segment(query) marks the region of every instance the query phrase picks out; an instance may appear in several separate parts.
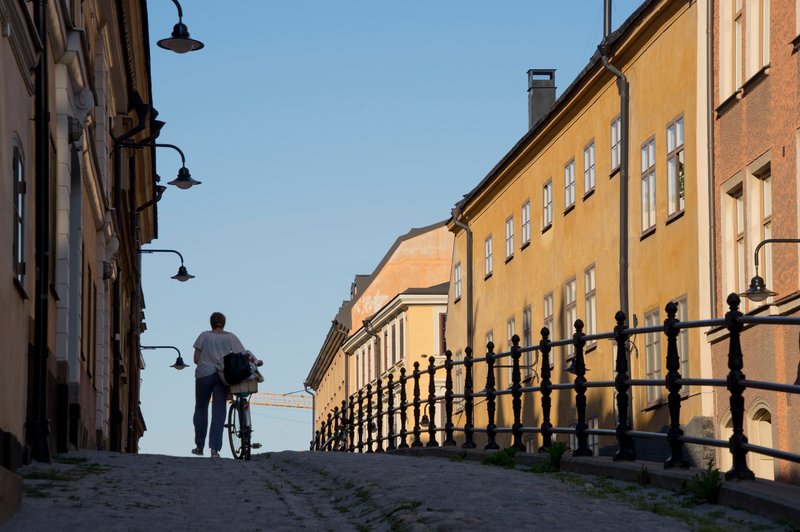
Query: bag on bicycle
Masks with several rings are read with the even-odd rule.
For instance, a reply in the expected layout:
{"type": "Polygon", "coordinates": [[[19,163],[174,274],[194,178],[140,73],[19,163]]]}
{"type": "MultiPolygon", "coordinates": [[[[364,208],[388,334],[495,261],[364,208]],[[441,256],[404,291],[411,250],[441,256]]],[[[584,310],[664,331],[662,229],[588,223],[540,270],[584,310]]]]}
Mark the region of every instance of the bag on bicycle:
{"type": "Polygon", "coordinates": [[[244,353],[229,353],[223,357],[223,379],[227,385],[232,385],[237,384],[248,378],[251,374],[250,358],[248,354],[244,353]]]}

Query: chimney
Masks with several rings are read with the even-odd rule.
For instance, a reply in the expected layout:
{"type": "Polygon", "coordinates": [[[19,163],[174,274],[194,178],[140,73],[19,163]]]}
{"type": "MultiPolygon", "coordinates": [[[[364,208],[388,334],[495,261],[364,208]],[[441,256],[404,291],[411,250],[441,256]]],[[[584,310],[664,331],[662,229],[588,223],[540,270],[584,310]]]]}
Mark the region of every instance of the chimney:
{"type": "Polygon", "coordinates": [[[530,69],[528,72],[528,91],[529,113],[529,129],[532,129],[535,124],[548,112],[555,102],[556,87],[555,86],[555,69],[530,69]]]}

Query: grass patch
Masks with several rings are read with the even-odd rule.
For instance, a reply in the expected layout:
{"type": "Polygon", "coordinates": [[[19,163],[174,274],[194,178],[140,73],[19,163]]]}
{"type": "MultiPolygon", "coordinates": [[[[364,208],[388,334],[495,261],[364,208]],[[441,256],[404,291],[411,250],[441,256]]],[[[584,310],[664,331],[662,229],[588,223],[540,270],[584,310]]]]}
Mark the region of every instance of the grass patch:
{"type": "Polygon", "coordinates": [[[545,463],[537,465],[532,468],[532,471],[537,473],[558,472],[560,471],[562,457],[566,453],[569,448],[566,442],[554,442],[551,446],[544,448],[548,458],[545,463]]]}
{"type": "Polygon", "coordinates": [[[24,480],[38,480],[61,481],[71,481],[76,480],[76,477],[70,474],[53,470],[46,470],[42,471],[32,471],[21,475],[24,480]]]}
{"type": "Polygon", "coordinates": [[[88,458],[82,457],[73,457],[62,455],[57,455],[52,458],[53,462],[61,464],[67,464],[74,465],[83,464],[88,462],[88,458]]]}
{"type": "Polygon", "coordinates": [[[719,501],[719,496],[722,485],[721,475],[719,469],[714,467],[714,459],[708,461],[707,469],[691,477],[686,484],[686,490],[697,502],[715,504],[719,501]]]}
{"type": "Polygon", "coordinates": [[[514,457],[516,453],[516,449],[510,448],[506,448],[499,451],[489,454],[482,459],[481,463],[484,465],[495,466],[509,468],[514,468],[515,464],[514,457]]]}

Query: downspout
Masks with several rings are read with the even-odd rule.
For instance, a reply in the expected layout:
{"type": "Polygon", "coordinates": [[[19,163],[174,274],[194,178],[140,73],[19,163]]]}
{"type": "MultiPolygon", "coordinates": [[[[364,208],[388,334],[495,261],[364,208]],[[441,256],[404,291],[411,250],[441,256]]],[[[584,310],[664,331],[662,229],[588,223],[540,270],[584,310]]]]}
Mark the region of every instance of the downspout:
{"type": "Polygon", "coordinates": [[[313,446],[315,441],[316,435],[316,424],[315,420],[316,404],[316,394],[309,389],[307,381],[303,382],[304,391],[310,395],[312,399],[312,423],[311,432],[312,430],[311,439],[311,448],[313,451],[313,446]]]}
{"type": "Polygon", "coordinates": [[[36,270],[34,302],[34,326],[31,379],[31,409],[27,424],[28,442],[31,446],[33,459],[40,462],[50,462],[50,455],[48,442],[47,395],[48,325],[49,246],[50,217],[49,212],[49,110],[46,8],[46,0],[36,0],[33,5],[35,24],[39,39],[42,45],[38,63],[35,69],[35,173],[35,216],[36,220],[35,239],[35,260],[36,270]]]}
{"type": "Polygon", "coordinates": [[[473,255],[472,244],[472,232],[468,225],[460,221],[461,214],[461,208],[457,206],[450,210],[454,224],[466,232],[466,290],[467,324],[467,346],[472,348],[473,344],[474,325],[473,320],[473,276],[472,259],[473,255]]]}
{"type": "Polygon", "coordinates": [[[711,300],[710,308],[712,320],[718,316],[717,311],[716,260],[716,214],[714,166],[714,86],[713,63],[713,23],[714,19],[713,0],[707,0],[707,25],[706,29],[707,49],[707,101],[708,111],[707,126],[708,148],[707,162],[708,168],[708,220],[710,236],[709,248],[710,268],[710,294],[711,300]]]}

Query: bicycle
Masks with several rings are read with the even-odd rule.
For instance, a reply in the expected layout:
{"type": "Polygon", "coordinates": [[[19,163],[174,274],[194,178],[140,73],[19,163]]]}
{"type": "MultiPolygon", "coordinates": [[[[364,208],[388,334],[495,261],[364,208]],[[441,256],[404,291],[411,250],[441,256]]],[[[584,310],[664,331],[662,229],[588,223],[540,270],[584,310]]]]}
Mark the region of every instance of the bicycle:
{"type": "MultiPolygon", "coordinates": [[[[243,460],[251,460],[251,449],[259,449],[261,444],[252,442],[253,430],[251,420],[249,396],[257,391],[258,379],[250,379],[231,386],[232,399],[228,411],[226,427],[231,451],[234,459],[243,460]]],[[[263,363],[259,360],[255,364],[260,367],[263,363]]]]}

